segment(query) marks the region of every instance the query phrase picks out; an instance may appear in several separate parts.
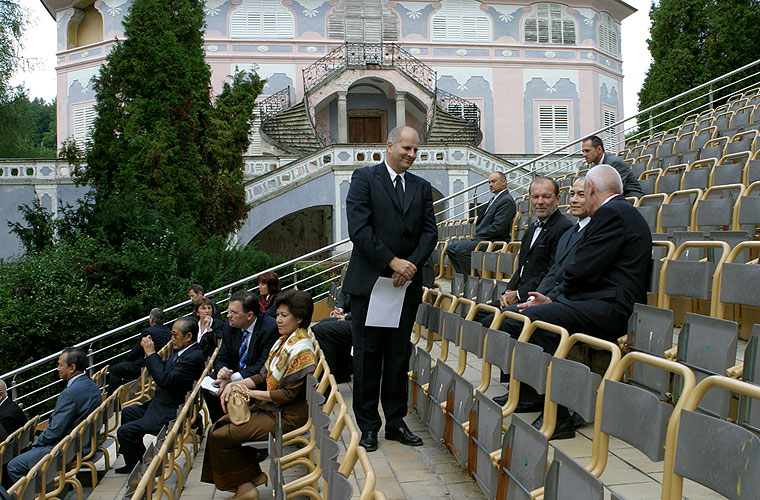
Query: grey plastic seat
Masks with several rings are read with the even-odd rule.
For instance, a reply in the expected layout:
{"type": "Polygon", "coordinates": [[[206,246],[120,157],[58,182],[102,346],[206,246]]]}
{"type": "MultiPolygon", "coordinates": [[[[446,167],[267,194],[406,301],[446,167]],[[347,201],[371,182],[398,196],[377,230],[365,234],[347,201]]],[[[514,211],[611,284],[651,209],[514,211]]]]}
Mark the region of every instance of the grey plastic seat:
{"type": "Polygon", "coordinates": [[[747,172],[747,185],[760,180],[760,158],[756,159],[750,160],[746,168],[747,172]]]}
{"type": "MultiPolygon", "coordinates": [[[[743,371],[742,379],[756,385],[760,385],[760,324],[754,324],[751,337],[744,352],[743,371]]],[[[737,423],[749,428],[755,433],[760,432],[760,405],[744,395],[740,395],[740,402],[737,423]]]]}
{"type": "Polygon", "coordinates": [[[465,285],[464,297],[469,299],[473,299],[477,297],[478,291],[480,284],[480,278],[476,276],[470,275],[466,276],[465,285]]]}
{"type": "Polygon", "coordinates": [[[452,373],[447,400],[452,404],[447,404],[444,422],[450,423],[444,427],[451,429],[451,433],[443,433],[444,446],[450,449],[461,466],[466,467],[468,461],[469,439],[464,432],[463,427],[464,422],[469,422],[470,418],[470,413],[473,401],[473,393],[474,389],[472,384],[457,373],[452,373]]]}
{"type": "Polygon", "coordinates": [[[461,296],[465,292],[466,282],[464,275],[457,273],[453,273],[451,281],[451,293],[455,296],[461,296]]]}
{"type": "Polygon", "coordinates": [[[530,498],[529,492],[542,486],[546,465],[548,450],[548,443],[547,438],[518,415],[512,415],[511,423],[502,440],[501,451],[498,473],[498,482],[508,482],[507,499],[521,499],[530,498]]]}
{"type": "Polygon", "coordinates": [[[498,261],[498,272],[503,274],[507,278],[511,277],[513,271],[516,254],[508,252],[504,252],[499,254],[498,261]]]}
{"type": "Polygon", "coordinates": [[[506,375],[510,374],[513,351],[516,341],[508,334],[500,330],[489,329],[486,330],[484,360],[489,364],[498,368],[506,375]]]}
{"type": "Polygon", "coordinates": [[[345,476],[339,472],[337,468],[331,472],[329,481],[328,482],[329,486],[327,500],[349,500],[353,495],[353,486],[345,476]]]}
{"type": "MultiPolygon", "coordinates": [[[[704,231],[672,231],[670,236],[676,248],[686,241],[703,241],[706,239],[706,235],[704,231]]],[[[699,260],[702,256],[694,252],[689,252],[681,256],[682,260],[699,260]]]]}
{"type": "MultiPolygon", "coordinates": [[[[713,275],[715,270],[715,264],[709,261],[687,260],[679,258],[679,260],[673,260],[669,261],[666,273],[665,290],[665,294],[704,300],[711,300],[713,275]]],[[[689,257],[685,251],[681,257],[689,257]]],[[[696,254],[694,258],[701,258],[701,254],[696,254]]],[[[691,250],[701,250],[699,249],[688,249],[691,250]]]]}
{"type": "Polygon", "coordinates": [[[481,278],[479,285],[476,295],[476,301],[479,303],[488,303],[492,298],[495,287],[495,280],[487,278],[481,278]]]}
{"type": "Polygon", "coordinates": [[[430,379],[427,397],[427,404],[422,416],[431,433],[436,440],[442,440],[445,423],[445,416],[441,410],[441,405],[447,398],[452,386],[452,382],[456,373],[451,367],[444,362],[438,362],[431,371],[430,379]]]}
{"type": "MultiPolygon", "coordinates": [[[[735,364],[737,350],[738,326],[736,322],[690,313],[686,313],[685,322],[679,335],[677,360],[692,368],[698,382],[712,374],[725,375],[727,369],[735,364]]],[[[710,414],[724,418],[728,416],[730,397],[729,392],[721,389],[713,389],[702,398],[699,409],[710,414]]]]}
{"type": "Polygon", "coordinates": [[[498,271],[498,262],[500,254],[499,252],[484,252],[483,263],[483,271],[492,273],[493,277],[498,271]]]}
{"type": "Polygon", "coordinates": [[[760,225],[760,189],[757,189],[752,192],[757,194],[754,196],[742,196],[740,200],[738,223],[743,228],[751,232],[750,234],[754,233],[755,227],[756,225],[760,225]]]}
{"type": "MultiPolygon", "coordinates": [[[[673,310],[665,309],[637,303],[629,320],[628,336],[626,344],[629,351],[639,351],[659,357],[663,357],[665,351],[673,347],[673,310]]],[[[669,378],[666,372],[644,363],[634,363],[629,381],[663,396],[669,388],[669,378]]]]}
{"type": "Polygon", "coordinates": [[[683,202],[673,203],[666,203],[662,205],[660,215],[661,226],[666,232],[671,233],[675,230],[687,230],[691,224],[691,213],[694,202],[683,200],[683,202]]]}
{"type": "Polygon", "coordinates": [[[545,482],[544,499],[549,500],[604,500],[603,486],[601,481],[568,456],[559,448],[555,447],[553,461],[547,472],[545,482]]]}
{"type": "Polygon", "coordinates": [[[470,273],[482,276],[484,251],[477,250],[479,251],[472,251],[470,258],[470,273]]]}
{"type": "Polygon", "coordinates": [[[732,262],[725,262],[723,266],[720,291],[720,299],[722,303],[738,304],[756,307],[760,307],[760,286],[748,286],[748,284],[760,284],[760,265],[732,262]]]}
{"type": "Polygon", "coordinates": [[[578,414],[586,421],[593,421],[595,414],[596,398],[598,389],[601,382],[601,376],[596,373],[592,373],[589,367],[582,363],[568,359],[553,357],[551,365],[551,383],[550,400],[555,403],[564,406],[578,414]]]}
{"type": "Polygon", "coordinates": [[[659,294],[660,290],[660,280],[663,264],[663,259],[667,257],[668,252],[668,248],[660,245],[653,245],[652,250],[651,268],[649,278],[649,283],[647,291],[650,294],[659,294]]]}
{"type": "Polygon", "coordinates": [[[468,470],[486,497],[490,499],[495,498],[497,486],[498,473],[491,463],[490,453],[500,448],[502,434],[502,408],[489,397],[477,390],[471,410],[476,414],[476,426],[470,428],[470,446],[474,448],[476,459],[468,464],[468,470]]]}
{"type": "Polygon", "coordinates": [[[427,411],[428,405],[428,401],[422,388],[430,382],[430,377],[432,361],[430,354],[422,348],[415,348],[413,357],[412,376],[410,380],[409,403],[417,410],[420,415],[424,415],[427,411]]]}
{"type": "Polygon", "coordinates": [[[727,498],[734,499],[755,497],[760,488],[760,476],[757,472],[760,468],[760,443],[755,434],[737,425],[701,413],[684,410],[681,414],[674,465],[674,473],[703,485],[727,498]]]}
{"type": "Polygon", "coordinates": [[[459,354],[459,373],[463,373],[465,366],[464,364],[468,353],[475,355],[478,359],[482,359],[486,334],[486,328],[477,321],[462,320],[460,351],[459,354]]]}
{"type": "MultiPolygon", "coordinates": [[[[747,231],[740,230],[736,231],[727,231],[719,230],[717,231],[710,231],[708,238],[713,241],[723,241],[729,244],[730,248],[732,249],[739,244],[750,239],[747,231]]],[[[735,261],[741,263],[746,262],[749,258],[749,254],[746,250],[741,252],[739,256],[735,261]]],[[[759,221],[760,217],[758,217],[759,221]]]]}

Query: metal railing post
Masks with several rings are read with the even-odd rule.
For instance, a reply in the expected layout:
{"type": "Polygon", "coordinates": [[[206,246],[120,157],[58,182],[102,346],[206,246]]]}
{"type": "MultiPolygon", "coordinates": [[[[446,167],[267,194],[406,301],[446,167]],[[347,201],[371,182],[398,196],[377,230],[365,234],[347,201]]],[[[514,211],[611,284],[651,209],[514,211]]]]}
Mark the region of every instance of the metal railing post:
{"type": "Polygon", "coordinates": [[[18,395],[17,386],[16,379],[17,381],[17,376],[13,376],[11,380],[11,396],[13,400],[18,400],[18,395]]]}
{"type": "Polygon", "coordinates": [[[94,374],[94,354],[92,346],[92,344],[90,344],[88,348],[87,361],[88,359],[88,366],[87,370],[88,376],[92,378],[94,374]]]}
{"type": "Polygon", "coordinates": [[[648,120],[649,130],[649,135],[651,136],[653,133],[653,117],[651,112],[650,111],[648,120]]]}
{"type": "Polygon", "coordinates": [[[298,271],[297,264],[294,263],[293,268],[293,277],[295,285],[294,287],[295,289],[299,289],[297,284],[298,282],[298,271]]]}
{"type": "Polygon", "coordinates": [[[713,86],[712,83],[709,87],[708,96],[709,101],[709,105],[712,109],[713,106],[714,100],[713,86]]]}

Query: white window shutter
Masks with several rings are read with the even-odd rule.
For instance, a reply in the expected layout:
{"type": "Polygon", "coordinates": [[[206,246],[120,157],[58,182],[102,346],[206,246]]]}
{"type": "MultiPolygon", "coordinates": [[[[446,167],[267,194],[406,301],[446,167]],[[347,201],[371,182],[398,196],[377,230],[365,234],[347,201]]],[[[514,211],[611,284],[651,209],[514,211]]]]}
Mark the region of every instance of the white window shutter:
{"type": "Polygon", "coordinates": [[[492,42],[492,35],[491,19],[480,8],[480,3],[474,0],[442,0],[440,10],[435,13],[431,21],[432,41],[469,42],[492,42]]]}
{"type": "Polygon", "coordinates": [[[230,38],[273,39],[295,39],[295,21],[292,13],[283,5],[281,0],[243,0],[242,4],[234,10],[230,18],[230,38]]]}
{"type": "Polygon", "coordinates": [[[548,153],[568,143],[570,139],[569,118],[569,111],[567,105],[538,105],[539,143],[539,153],[548,153]]]}
{"type": "Polygon", "coordinates": [[[532,11],[525,19],[523,25],[523,38],[525,42],[530,43],[565,45],[576,45],[576,29],[574,19],[566,13],[566,6],[552,3],[539,3],[531,5],[532,11]]]}
{"type": "Polygon", "coordinates": [[[94,124],[95,119],[97,115],[93,105],[87,107],[75,109],[73,115],[73,134],[74,138],[78,144],[84,144],[90,141],[90,138],[94,124]]]}
{"type": "MultiPolygon", "coordinates": [[[[617,135],[615,129],[610,129],[604,133],[604,145],[605,151],[612,153],[617,153],[617,135]]],[[[615,110],[605,108],[603,111],[603,127],[609,127],[617,121],[615,110]]]]}
{"type": "Polygon", "coordinates": [[[619,41],[616,29],[616,24],[610,15],[606,13],[601,13],[600,16],[598,36],[598,42],[600,50],[613,56],[619,56],[619,41]]]}

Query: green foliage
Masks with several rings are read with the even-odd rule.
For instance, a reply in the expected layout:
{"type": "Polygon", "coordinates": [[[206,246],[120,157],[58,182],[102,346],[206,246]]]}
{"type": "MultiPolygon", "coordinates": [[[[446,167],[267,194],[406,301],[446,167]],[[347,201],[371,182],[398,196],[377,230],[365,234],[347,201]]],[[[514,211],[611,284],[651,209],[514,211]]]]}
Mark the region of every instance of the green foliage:
{"type": "MultiPolygon", "coordinates": [[[[760,23],[760,1],[752,0],[662,0],[658,4],[653,3],[650,10],[652,24],[648,46],[653,59],[639,95],[639,109],[644,109],[755,60],[760,52],[760,39],[757,35],[757,27],[760,23]]],[[[654,119],[656,125],[662,124],[661,128],[671,128],[678,125],[679,121],[668,121],[684,111],[676,111],[654,119]]],[[[740,86],[736,86],[725,91],[722,95],[739,90],[750,83],[746,82],[740,86]]],[[[706,105],[709,101],[706,97],[688,106],[706,105]]],[[[645,127],[648,117],[642,116],[638,122],[645,127]]],[[[680,99],[676,104],[682,104],[694,97],[680,99]]],[[[737,75],[734,80],[738,79],[745,75],[737,75]]],[[[719,86],[729,82],[720,82],[719,86]]]]}
{"type": "Polygon", "coordinates": [[[242,155],[246,150],[255,99],[263,88],[263,83],[255,74],[241,73],[235,74],[212,105],[210,91],[210,67],[205,63],[203,45],[204,4],[197,0],[170,0],[168,4],[157,0],[135,0],[124,23],[126,40],[115,45],[95,82],[97,116],[91,142],[85,157],[87,169],[76,169],[78,182],[88,184],[94,189],[94,211],[111,210],[111,201],[133,193],[141,197],[141,207],[160,209],[167,217],[184,219],[195,227],[198,238],[213,235],[225,237],[241,226],[247,214],[242,178],[242,155]]]}
{"type": "Polygon", "coordinates": [[[24,30],[28,24],[27,12],[16,2],[12,0],[0,0],[0,104],[10,100],[15,96],[19,89],[10,88],[10,79],[16,69],[24,63],[21,54],[21,38],[24,30]]]}
{"type": "Polygon", "coordinates": [[[56,156],[56,108],[55,101],[46,104],[42,99],[36,98],[30,101],[24,92],[19,91],[17,95],[7,102],[0,102],[0,157],[7,158],[52,158],[56,156]]]}

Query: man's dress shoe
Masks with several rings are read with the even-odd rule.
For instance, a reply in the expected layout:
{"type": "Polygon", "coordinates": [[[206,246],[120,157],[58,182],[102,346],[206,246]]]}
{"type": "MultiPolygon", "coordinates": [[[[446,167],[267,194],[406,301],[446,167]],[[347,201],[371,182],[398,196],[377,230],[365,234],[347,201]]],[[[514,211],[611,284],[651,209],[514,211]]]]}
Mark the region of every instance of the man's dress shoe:
{"type": "Polygon", "coordinates": [[[423,442],[422,439],[415,435],[414,435],[405,425],[395,429],[386,428],[385,438],[388,440],[393,440],[409,446],[422,446],[423,442]]]}
{"type": "Polygon", "coordinates": [[[359,445],[365,448],[367,452],[377,451],[378,447],[377,431],[363,431],[359,443],[359,445]]]}
{"type": "MultiPolygon", "coordinates": [[[[574,417],[569,417],[557,421],[554,431],[549,440],[554,440],[571,439],[575,437],[574,417]]],[[[536,430],[540,430],[543,425],[543,411],[531,424],[536,430]]]]}
{"type": "Polygon", "coordinates": [[[120,474],[130,474],[134,469],[136,464],[129,465],[127,464],[122,467],[115,469],[115,473],[120,474]]]}
{"type": "MultiPolygon", "coordinates": [[[[544,404],[543,399],[525,399],[521,398],[518,402],[518,404],[515,410],[516,413],[521,413],[542,411],[544,404]]],[[[509,394],[508,392],[501,396],[494,397],[493,401],[503,407],[508,401],[509,394]]]]}

